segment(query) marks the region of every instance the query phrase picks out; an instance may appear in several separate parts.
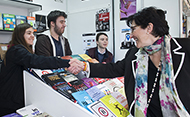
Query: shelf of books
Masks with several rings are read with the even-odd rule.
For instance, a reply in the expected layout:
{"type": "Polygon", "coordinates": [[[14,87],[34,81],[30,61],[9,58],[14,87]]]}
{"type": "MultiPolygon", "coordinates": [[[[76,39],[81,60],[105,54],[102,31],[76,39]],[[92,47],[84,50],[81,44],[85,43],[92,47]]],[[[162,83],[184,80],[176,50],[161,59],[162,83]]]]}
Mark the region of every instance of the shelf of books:
{"type": "Polygon", "coordinates": [[[42,10],[42,6],[38,4],[36,4],[32,2],[27,1],[15,0],[0,0],[0,5],[5,5],[15,7],[23,8],[28,9],[28,12],[32,12],[42,10]]]}
{"type": "MultiPolygon", "coordinates": [[[[106,78],[107,79],[97,78],[88,78],[84,75],[80,76],[80,78],[73,74],[69,72],[64,68],[59,68],[61,69],[48,70],[30,69],[30,73],[25,71],[24,72],[25,101],[26,107],[17,110],[17,113],[25,117],[26,111],[22,110],[27,110],[29,114],[37,112],[36,109],[38,110],[38,114],[43,113],[47,114],[53,117],[73,117],[77,116],[86,117],[91,117],[95,116],[102,117],[125,117],[129,115],[128,109],[128,105],[127,100],[124,93],[124,77],[119,77],[110,79],[106,78]],[[35,112],[31,111],[35,109],[35,112]]],[[[79,55],[74,55],[62,57],[63,59],[67,59],[76,58],[82,61],[89,61],[94,63],[98,61],[93,60],[85,54],[79,55]]]]}

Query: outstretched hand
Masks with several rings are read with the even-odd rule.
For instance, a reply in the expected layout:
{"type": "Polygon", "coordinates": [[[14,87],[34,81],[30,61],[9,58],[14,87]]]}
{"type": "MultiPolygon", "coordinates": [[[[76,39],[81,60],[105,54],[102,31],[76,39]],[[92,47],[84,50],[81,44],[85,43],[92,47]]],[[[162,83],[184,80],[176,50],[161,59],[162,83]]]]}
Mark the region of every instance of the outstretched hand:
{"type": "Polygon", "coordinates": [[[70,63],[69,61],[70,67],[69,66],[68,71],[76,75],[77,74],[84,69],[84,63],[76,59],[70,59],[70,63]]]}

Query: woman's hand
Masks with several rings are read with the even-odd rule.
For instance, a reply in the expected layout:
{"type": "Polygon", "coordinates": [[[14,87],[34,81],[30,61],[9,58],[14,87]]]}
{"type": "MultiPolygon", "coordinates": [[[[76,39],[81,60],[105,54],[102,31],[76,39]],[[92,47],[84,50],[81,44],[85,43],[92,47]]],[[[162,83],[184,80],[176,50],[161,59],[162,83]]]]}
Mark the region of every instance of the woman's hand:
{"type": "Polygon", "coordinates": [[[70,67],[69,66],[68,71],[76,75],[77,74],[84,69],[84,63],[83,62],[76,59],[70,59],[70,63],[69,61],[70,67]]]}

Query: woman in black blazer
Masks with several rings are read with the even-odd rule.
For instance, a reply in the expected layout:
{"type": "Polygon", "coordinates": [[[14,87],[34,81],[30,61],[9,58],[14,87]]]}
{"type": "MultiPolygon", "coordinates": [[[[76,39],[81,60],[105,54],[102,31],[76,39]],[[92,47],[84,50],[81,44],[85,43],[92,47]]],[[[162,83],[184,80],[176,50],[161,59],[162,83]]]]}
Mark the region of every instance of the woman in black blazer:
{"type": "Polygon", "coordinates": [[[168,117],[185,117],[189,116],[190,110],[190,87],[190,49],[189,47],[190,43],[190,39],[182,38],[184,39],[176,39],[172,38],[169,34],[169,27],[167,22],[165,19],[165,13],[163,10],[152,7],[148,7],[130,16],[127,20],[127,24],[131,29],[131,36],[136,42],[136,47],[130,49],[127,53],[124,59],[115,63],[102,64],[100,63],[96,64],[90,63],[87,70],[89,73],[89,77],[113,78],[114,77],[125,76],[125,90],[129,106],[129,110],[132,116],[139,117],[163,117],[161,116],[168,117]]]}

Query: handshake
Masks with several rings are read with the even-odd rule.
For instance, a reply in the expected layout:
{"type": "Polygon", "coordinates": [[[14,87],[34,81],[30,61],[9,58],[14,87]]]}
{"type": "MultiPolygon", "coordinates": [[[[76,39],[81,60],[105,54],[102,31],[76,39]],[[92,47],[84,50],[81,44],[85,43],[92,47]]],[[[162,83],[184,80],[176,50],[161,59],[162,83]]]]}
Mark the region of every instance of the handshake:
{"type": "Polygon", "coordinates": [[[77,74],[81,71],[84,70],[82,71],[87,71],[87,63],[85,62],[80,61],[76,59],[70,59],[70,63],[69,61],[70,66],[67,70],[72,73],[76,75],[77,74]]]}

